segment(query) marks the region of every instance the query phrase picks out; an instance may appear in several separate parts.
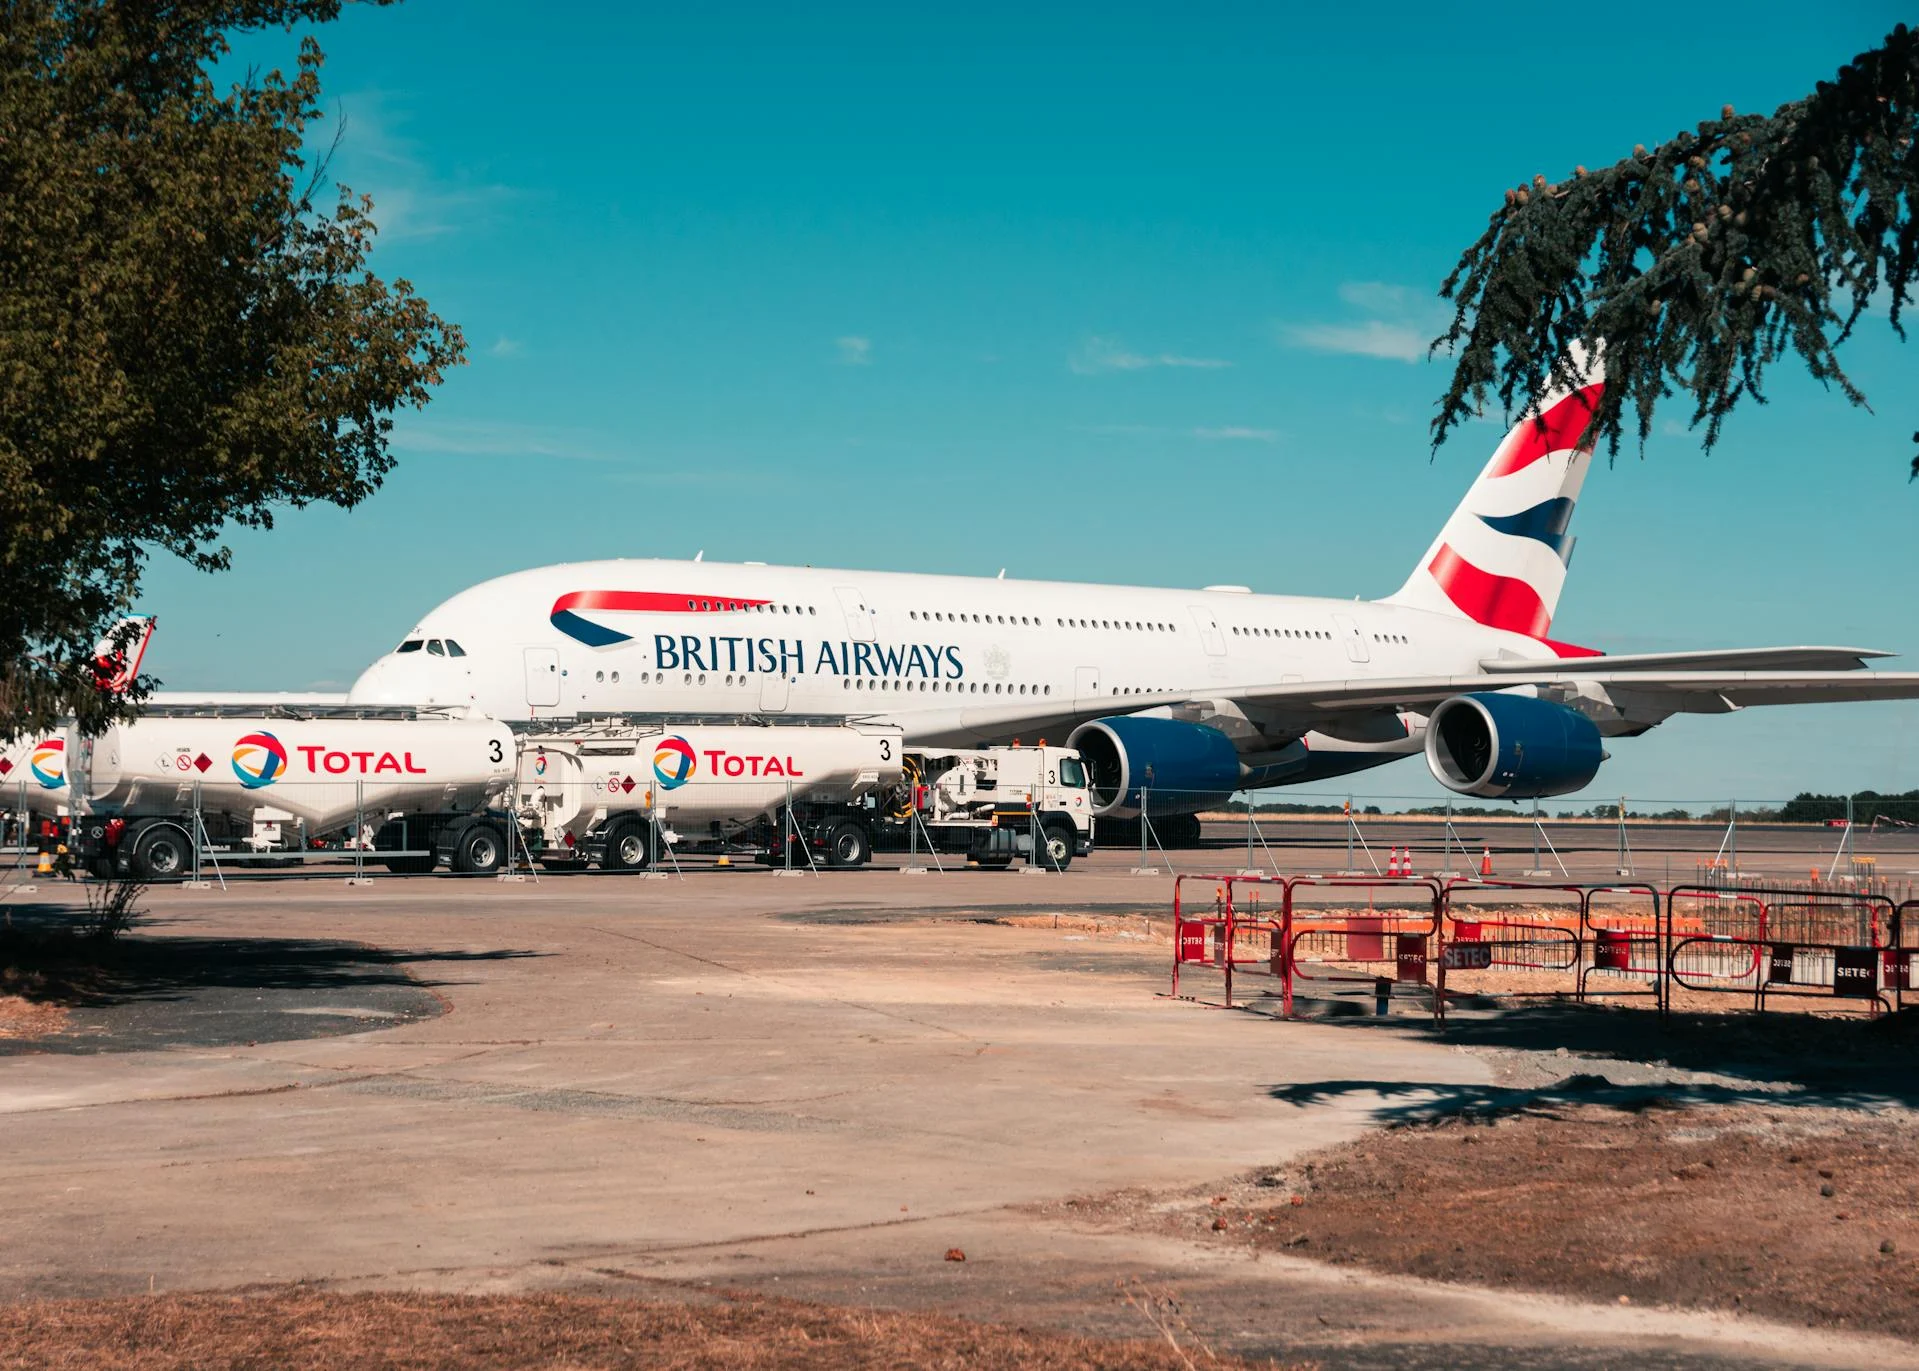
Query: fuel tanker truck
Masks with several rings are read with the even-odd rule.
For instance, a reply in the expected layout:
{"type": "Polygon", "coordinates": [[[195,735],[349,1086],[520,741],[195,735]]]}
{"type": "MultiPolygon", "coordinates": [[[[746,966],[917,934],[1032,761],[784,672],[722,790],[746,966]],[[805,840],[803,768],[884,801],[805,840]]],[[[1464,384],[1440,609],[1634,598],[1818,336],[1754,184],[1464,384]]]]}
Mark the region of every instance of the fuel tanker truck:
{"type": "Polygon", "coordinates": [[[897,728],[864,725],[740,724],[648,724],[610,719],[521,735],[514,805],[527,849],[544,867],[563,869],[596,865],[611,872],[648,867],[660,858],[663,843],[685,850],[723,850],[732,843],[761,841],[781,830],[788,807],[803,825],[834,814],[842,841],[825,849],[829,865],[861,866],[871,855],[866,831],[849,817],[848,805],[898,784],[902,776],[901,732],[897,728]]]}
{"type": "Polygon", "coordinates": [[[369,827],[381,832],[372,845],[393,870],[429,870],[442,858],[458,871],[479,873],[499,868],[507,857],[510,822],[489,808],[511,788],[516,759],[516,739],[507,725],[492,720],[437,717],[362,718],[318,712],[300,717],[230,716],[216,709],[197,715],[146,718],[112,726],[89,744],[71,729],[63,740],[69,775],[84,797],[85,813],[76,845],[83,864],[96,875],[175,880],[195,868],[196,839],[213,852],[266,854],[301,850],[312,838],[335,835],[362,843],[369,827]],[[414,835],[431,845],[406,850],[397,840],[414,835]]]}
{"type": "Polygon", "coordinates": [[[38,840],[56,832],[69,804],[64,735],[56,734],[33,735],[0,742],[0,847],[17,849],[34,846],[38,840]]]}

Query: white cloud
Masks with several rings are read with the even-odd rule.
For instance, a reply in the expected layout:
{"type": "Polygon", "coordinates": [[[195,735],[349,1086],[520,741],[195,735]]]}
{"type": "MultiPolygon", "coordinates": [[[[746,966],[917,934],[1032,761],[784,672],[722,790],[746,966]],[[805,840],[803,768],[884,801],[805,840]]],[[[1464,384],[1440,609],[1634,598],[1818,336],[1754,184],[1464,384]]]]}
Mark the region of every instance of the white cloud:
{"type": "Polygon", "coordinates": [[[1285,326],[1282,336],[1293,345],[1316,351],[1354,355],[1417,363],[1425,354],[1429,334],[1406,324],[1389,324],[1379,319],[1347,324],[1320,324],[1285,326]]]}
{"type": "Polygon", "coordinates": [[[1279,435],[1277,430],[1238,426],[1197,427],[1192,430],[1192,436],[1205,440],[1218,441],[1254,441],[1266,443],[1277,442],[1279,435]]]}
{"type": "Polygon", "coordinates": [[[503,184],[444,179],[435,169],[436,159],[422,153],[417,142],[401,132],[409,115],[384,92],[370,89],[342,97],[338,103],[337,154],[328,179],[342,181],[374,200],[373,218],[382,238],[391,241],[437,237],[486,221],[498,207],[518,194],[503,184]]]}
{"type": "Polygon", "coordinates": [[[871,360],[871,340],[860,336],[842,336],[835,340],[838,351],[838,360],[841,365],[858,366],[870,365],[871,360]]]}
{"type": "Polygon", "coordinates": [[[540,425],[486,421],[458,422],[421,418],[397,422],[392,434],[392,446],[403,454],[442,454],[475,457],[536,457],[559,460],[595,462],[621,462],[633,456],[601,435],[540,425]]]}
{"type": "Polygon", "coordinates": [[[524,351],[523,345],[520,341],[501,335],[487,350],[490,356],[504,358],[518,355],[524,351]]]}
{"type": "Polygon", "coordinates": [[[1342,301],[1364,312],[1372,314],[1404,314],[1415,297],[1413,290],[1407,286],[1376,282],[1347,282],[1340,285],[1338,293],[1342,301]]]}
{"type": "Polygon", "coordinates": [[[1346,282],[1338,288],[1339,298],[1356,312],[1373,317],[1337,322],[1278,324],[1279,338],[1286,344],[1315,351],[1416,363],[1425,358],[1431,339],[1443,330],[1448,316],[1445,304],[1411,287],[1380,282],[1346,282]]]}
{"type": "Polygon", "coordinates": [[[1115,337],[1095,336],[1087,339],[1083,345],[1068,357],[1068,368],[1077,374],[1087,375],[1115,371],[1136,371],[1159,367],[1197,369],[1216,369],[1229,367],[1233,364],[1228,360],[1168,353],[1144,354],[1127,350],[1115,337]]]}

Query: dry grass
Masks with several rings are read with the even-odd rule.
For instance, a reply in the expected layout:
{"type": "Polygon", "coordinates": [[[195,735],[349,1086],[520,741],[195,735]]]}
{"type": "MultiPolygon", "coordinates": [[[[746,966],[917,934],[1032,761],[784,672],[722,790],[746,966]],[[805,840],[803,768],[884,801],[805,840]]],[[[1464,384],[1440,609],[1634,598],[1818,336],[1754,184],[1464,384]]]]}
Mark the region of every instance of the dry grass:
{"type": "Polygon", "coordinates": [[[168,1295],[92,1301],[35,1301],[0,1307],[0,1367],[95,1371],[102,1366],[147,1371],[255,1371],[345,1367],[418,1371],[486,1371],[507,1368],[769,1369],[945,1368],[986,1371],[1016,1368],[1112,1368],[1116,1371],[1166,1371],[1249,1365],[1162,1337],[1160,1342],[1116,1342],[973,1323],[939,1315],[884,1313],[751,1297],[698,1305],[556,1295],[446,1296],[416,1293],[333,1294],[297,1288],[242,1295],[168,1295]]]}
{"type": "Polygon", "coordinates": [[[18,995],[5,993],[7,986],[0,981],[0,1038],[37,1038],[62,1031],[67,1019],[67,1010],[57,1005],[36,1002],[18,995]]]}

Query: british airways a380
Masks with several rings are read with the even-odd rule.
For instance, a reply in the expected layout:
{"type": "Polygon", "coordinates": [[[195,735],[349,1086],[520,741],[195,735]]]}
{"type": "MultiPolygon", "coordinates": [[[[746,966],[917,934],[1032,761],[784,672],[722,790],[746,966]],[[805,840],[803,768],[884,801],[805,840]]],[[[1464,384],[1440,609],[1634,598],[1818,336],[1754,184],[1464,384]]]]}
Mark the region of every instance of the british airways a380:
{"type": "Polygon", "coordinates": [[[1322,781],[1424,751],[1435,778],[1460,794],[1518,799],[1572,793],[1591,782],[1605,757],[1602,738],[1640,734],[1676,713],[1724,713],[1753,705],[1919,698],[1919,674],[1868,671],[1869,648],[1793,647],[1611,655],[1550,636],[1573,543],[1567,531],[1592,455],[1583,438],[1602,380],[1550,391],[1507,435],[1398,592],[1370,602],[1253,594],[1241,586],[1173,589],[659,560],[615,560],[540,567],[481,583],[439,605],[353,684],[348,702],[465,708],[511,722],[605,713],[814,717],[895,723],[911,744],[949,746],[1064,737],[1089,760],[1101,815],[1136,816],[1144,788],[1155,816],[1195,812],[1238,790],[1322,781]]]}

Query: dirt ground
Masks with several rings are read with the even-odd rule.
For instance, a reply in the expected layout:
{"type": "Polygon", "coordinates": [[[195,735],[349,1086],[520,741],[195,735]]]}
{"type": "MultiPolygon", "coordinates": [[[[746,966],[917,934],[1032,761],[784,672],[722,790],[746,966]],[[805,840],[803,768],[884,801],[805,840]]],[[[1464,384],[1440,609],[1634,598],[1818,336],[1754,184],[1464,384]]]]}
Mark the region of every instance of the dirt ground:
{"type": "Polygon", "coordinates": [[[1495,1287],[1508,1286],[1625,1303],[1732,1310],[1808,1325],[1919,1336],[1919,1121],[1912,1114],[1750,1104],[1680,1105],[1654,1095],[1631,1106],[1536,1103],[1515,1111],[1458,1114],[1372,1132],[1345,1146],[1315,1152],[1179,1216],[1178,1225],[1315,1260],[1495,1287]]]}
{"type": "Polygon", "coordinates": [[[419,1294],[330,1295],[297,1288],[238,1296],[202,1295],[27,1302],[0,1306],[0,1367],[83,1371],[107,1365],[134,1371],[238,1371],[242,1368],[404,1368],[408,1371],[484,1371],[488,1368],[726,1368],[730,1371],[886,1368],[965,1368],[969,1371],[1093,1367],[1127,1371],[1170,1371],[1202,1363],[1229,1369],[1254,1365],[1236,1358],[1216,1357],[1180,1329],[1172,1310],[1142,1314],[1142,1328],[1162,1327],[1159,1341],[1107,1341],[967,1322],[949,1317],[842,1309],[793,1301],[739,1298],[698,1305],[550,1295],[466,1297],[419,1294]]]}

